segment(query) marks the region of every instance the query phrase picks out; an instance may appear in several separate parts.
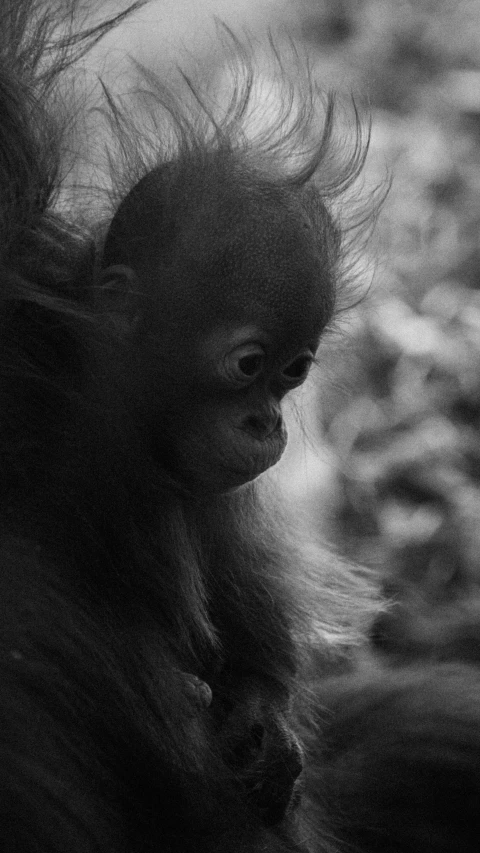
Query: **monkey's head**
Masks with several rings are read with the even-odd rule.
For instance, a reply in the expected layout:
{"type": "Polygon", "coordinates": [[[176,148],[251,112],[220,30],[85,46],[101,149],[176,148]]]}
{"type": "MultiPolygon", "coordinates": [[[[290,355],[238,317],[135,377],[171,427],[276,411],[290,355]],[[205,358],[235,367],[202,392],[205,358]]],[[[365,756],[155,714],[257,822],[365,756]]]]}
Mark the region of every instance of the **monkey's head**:
{"type": "Polygon", "coordinates": [[[279,460],[287,440],[281,405],[286,395],[304,381],[312,364],[321,334],[332,315],[335,300],[334,269],[339,237],[318,194],[308,187],[292,187],[239,163],[231,151],[216,151],[169,163],[147,174],[124,199],[111,224],[104,247],[100,292],[120,318],[121,340],[118,362],[126,403],[154,458],[187,486],[222,492],[249,482],[279,460]]]}

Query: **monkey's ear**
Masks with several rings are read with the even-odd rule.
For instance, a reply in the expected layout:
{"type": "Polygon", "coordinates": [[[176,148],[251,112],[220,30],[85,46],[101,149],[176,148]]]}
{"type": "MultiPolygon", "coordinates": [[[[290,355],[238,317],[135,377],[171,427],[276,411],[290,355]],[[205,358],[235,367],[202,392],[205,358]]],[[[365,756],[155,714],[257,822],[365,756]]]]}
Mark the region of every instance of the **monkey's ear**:
{"type": "Polygon", "coordinates": [[[102,270],[99,275],[96,291],[97,307],[114,325],[122,334],[127,335],[135,330],[141,315],[141,289],[137,274],[130,266],[118,264],[110,266],[102,270]]]}

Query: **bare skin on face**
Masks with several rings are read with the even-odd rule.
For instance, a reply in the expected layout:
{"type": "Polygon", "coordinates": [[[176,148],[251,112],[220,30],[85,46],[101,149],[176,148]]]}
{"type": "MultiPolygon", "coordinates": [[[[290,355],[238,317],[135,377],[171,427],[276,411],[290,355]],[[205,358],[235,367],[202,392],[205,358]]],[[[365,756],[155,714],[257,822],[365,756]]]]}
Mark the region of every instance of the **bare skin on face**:
{"type": "MultiPolygon", "coordinates": [[[[148,296],[148,308],[133,332],[137,349],[156,340],[159,351],[159,371],[140,360],[140,375],[129,377],[129,383],[150,399],[152,385],[160,398],[169,402],[161,407],[149,438],[175,477],[192,488],[224,493],[256,478],[280,459],[288,439],[281,408],[284,397],[306,379],[322,333],[333,312],[334,288],[326,254],[303,210],[298,196],[286,200],[273,186],[268,195],[256,197],[230,181],[219,201],[218,175],[212,162],[212,174],[204,181],[202,206],[195,197],[175,238],[176,254],[162,245],[165,222],[149,244],[133,242],[124,276],[148,296]],[[212,204],[207,218],[200,215],[208,203],[212,204]],[[150,390],[144,383],[150,369],[150,390]],[[230,202],[225,213],[225,194],[230,202]],[[165,353],[170,353],[170,363],[165,362],[165,353]]],[[[150,176],[151,183],[160,183],[157,195],[162,191],[160,174],[150,176]]],[[[118,267],[104,270],[104,278],[114,277],[118,267]]]]}

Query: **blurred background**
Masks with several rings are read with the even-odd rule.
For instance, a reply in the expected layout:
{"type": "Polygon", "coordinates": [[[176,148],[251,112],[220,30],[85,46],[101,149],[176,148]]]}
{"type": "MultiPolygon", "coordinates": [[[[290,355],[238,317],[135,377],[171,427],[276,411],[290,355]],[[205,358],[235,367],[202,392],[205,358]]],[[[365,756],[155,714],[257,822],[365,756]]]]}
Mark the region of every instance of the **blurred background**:
{"type": "Polygon", "coordinates": [[[287,495],[315,527],[342,552],[377,568],[381,575],[421,601],[420,607],[443,607],[447,601],[474,601],[480,577],[480,0],[193,0],[155,0],[109,38],[104,48],[110,79],[118,80],[128,51],[168,80],[179,64],[189,73],[211,75],[221,69],[223,59],[215,33],[215,15],[241,34],[245,30],[261,41],[272,31],[280,45],[288,32],[306,50],[321,88],[354,94],[366,116],[372,115],[372,136],[363,185],[364,191],[391,176],[392,184],[367,247],[366,264],[360,273],[367,296],[327,339],[310,385],[315,404],[306,404],[306,428],[302,441],[297,440],[276,476],[281,477],[287,495]]]}

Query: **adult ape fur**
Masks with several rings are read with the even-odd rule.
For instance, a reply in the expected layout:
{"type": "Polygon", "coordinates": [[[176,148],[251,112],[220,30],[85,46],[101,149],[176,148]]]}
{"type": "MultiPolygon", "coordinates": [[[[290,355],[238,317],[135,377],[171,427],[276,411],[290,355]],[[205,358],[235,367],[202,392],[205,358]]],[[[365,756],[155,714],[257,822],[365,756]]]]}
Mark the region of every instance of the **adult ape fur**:
{"type": "Polygon", "coordinates": [[[310,796],[308,806],[314,817],[329,827],[342,849],[368,853],[375,851],[402,853],[455,853],[460,850],[470,853],[477,851],[480,828],[479,798],[480,794],[480,674],[478,667],[457,663],[422,663],[387,670],[377,667],[318,683],[316,721],[322,737],[313,738],[308,754],[305,784],[310,796]]]}
{"type": "Polygon", "coordinates": [[[325,203],[355,175],[363,160],[360,148],[323,195],[313,179],[328,160],[332,139],[332,108],[320,142],[311,147],[315,116],[309,104],[299,107],[287,129],[285,114],[255,146],[241,130],[251,91],[249,74],[239,72],[237,96],[222,122],[206,120],[202,130],[170,103],[168,111],[175,144],[167,150],[161,136],[147,158],[119,108],[106,97],[123,153],[134,152],[135,175],[124,163],[122,198],[99,242],[59,209],[65,128],[58,102],[60,76],[109,25],[79,34],[63,34],[57,7],[14,1],[2,4],[0,73],[2,274],[0,392],[0,447],[3,471],[0,557],[1,671],[0,841],[5,851],[232,851],[290,851],[302,849],[301,812],[290,807],[303,760],[296,717],[312,648],[319,660],[358,640],[360,618],[372,610],[370,594],[337,562],[326,556],[324,573],[341,576],[319,590],[316,564],[263,506],[254,479],[279,458],[286,442],[281,401],[306,376],[321,334],[334,312],[341,238],[325,203]]]}

